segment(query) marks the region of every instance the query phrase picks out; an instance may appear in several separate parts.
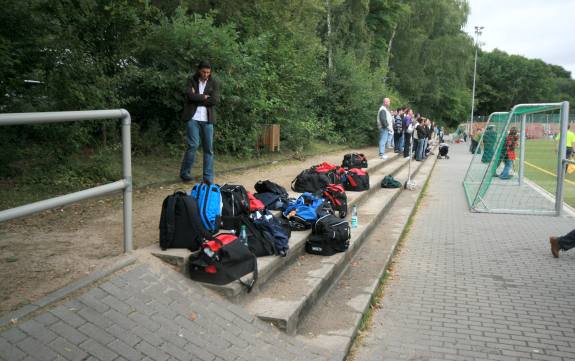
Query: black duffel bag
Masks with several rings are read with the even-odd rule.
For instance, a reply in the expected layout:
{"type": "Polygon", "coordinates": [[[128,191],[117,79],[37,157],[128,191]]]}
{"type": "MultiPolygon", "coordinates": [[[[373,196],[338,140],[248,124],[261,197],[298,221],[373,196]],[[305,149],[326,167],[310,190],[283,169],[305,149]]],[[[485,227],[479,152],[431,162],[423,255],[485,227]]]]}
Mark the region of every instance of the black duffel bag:
{"type": "Polygon", "coordinates": [[[341,219],[332,214],[327,214],[317,220],[312,229],[312,233],[306,242],[305,247],[306,252],[317,255],[330,256],[336,253],[345,252],[349,247],[349,242],[351,235],[349,222],[341,219]]]}
{"type": "Polygon", "coordinates": [[[357,168],[368,168],[367,158],[366,158],[364,154],[358,153],[352,153],[350,154],[345,154],[342,163],[342,167],[346,169],[357,168]]]}
{"type": "Polygon", "coordinates": [[[255,255],[233,234],[219,234],[201,245],[200,251],[189,256],[189,273],[191,279],[201,282],[219,285],[223,285],[238,280],[250,292],[258,277],[257,260],[255,255]],[[245,282],[240,278],[250,273],[254,273],[250,282],[245,282]]]}
{"type": "Polygon", "coordinates": [[[327,185],[332,183],[328,175],[324,173],[318,173],[310,169],[306,169],[299,174],[291,183],[291,187],[293,191],[301,193],[307,192],[314,193],[324,189],[327,185]]]}

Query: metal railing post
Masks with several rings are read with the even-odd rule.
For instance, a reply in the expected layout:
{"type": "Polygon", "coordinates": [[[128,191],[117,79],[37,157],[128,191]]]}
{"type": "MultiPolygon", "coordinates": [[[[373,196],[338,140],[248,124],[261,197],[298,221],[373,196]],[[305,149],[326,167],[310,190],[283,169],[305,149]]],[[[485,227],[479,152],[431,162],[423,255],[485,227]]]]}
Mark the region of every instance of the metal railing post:
{"type": "Polygon", "coordinates": [[[27,113],[16,113],[0,114],[0,126],[9,125],[37,124],[91,120],[120,119],[122,126],[122,169],[124,179],[108,184],[60,196],[5,210],[0,210],[0,222],[10,220],[54,208],[63,206],[87,199],[101,196],[123,190],[124,253],[133,251],[132,204],[132,184],[131,153],[131,136],[130,132],[131,120],[129,112],[124,109],[115,109],[113,110],[72,111],[62,112],[27,113]]]}
{"type": "Polygon", "coordinates": [[[121,118],[122,126],[122,163],[123,177],[127,184],[123,192],[123,197],[124,201],[123,205],[124,235],[124,252],[126,253],[133,250],[133,239],[132,216],[132,187],[133,185],[131,163],[131,133],[130,135],[131,119],[130,115],[126,110],[122,109],[123,117],[121,118]]]}
{"type": "Polygon", "coordinates": [[[566,157],[566,140],[569,118],[569,101],[565,101],[561,103],[561,112],[560,135],[557,157],[558,157],[557,164],[557,178],[556,191],[555,210],[557,216],[561,216],[563,209],[563,189],[565,174],[565,163],[564,161],[566,157]]]}

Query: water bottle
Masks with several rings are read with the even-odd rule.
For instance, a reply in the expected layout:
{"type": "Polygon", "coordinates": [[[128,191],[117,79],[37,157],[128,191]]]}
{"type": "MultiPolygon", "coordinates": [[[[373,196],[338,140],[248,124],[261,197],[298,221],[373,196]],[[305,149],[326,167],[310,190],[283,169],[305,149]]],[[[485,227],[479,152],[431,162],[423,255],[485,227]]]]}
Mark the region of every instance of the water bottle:
{"type": "Polygon", "coordinates": [[[351,223],[351,227],[353,228],[357,228],[358,226],[358,219],[357,206],[355,205],[353,205],[352,210],[351,223]]]}
{"type": "Polygon", "coordinates": [[[248,245],[248,240],[246,227],[245,225],[241,225],[240,234],[239,239],[240,237],[240,242],[245,246],[247,247],[248,245]]]}

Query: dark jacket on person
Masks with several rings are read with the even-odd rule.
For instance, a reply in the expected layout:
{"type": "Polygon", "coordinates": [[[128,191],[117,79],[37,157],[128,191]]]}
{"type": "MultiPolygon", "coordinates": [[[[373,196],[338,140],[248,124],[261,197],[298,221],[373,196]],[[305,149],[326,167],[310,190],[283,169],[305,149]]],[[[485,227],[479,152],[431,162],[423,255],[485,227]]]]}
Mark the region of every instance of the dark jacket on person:
{"type": "Polygon", "coordinates": [[[187,85],[184,103],[184,108],[182,114],[182,120],[187,121],[195,114],[198,106],[204,106],[207,108],[208,122],[214,124],[217,118],[216,113],[216,107],[219,103],[220,98],[218,82],[212,77],[208,78],[203,94],[200,94],[199,87],[199,75],[195,74],[192,78],[190,78],[187,85]],[[205,101],[204,99],[204,95],[210,95],[205,101]]]}
{"type": "Polygon", "coordinates": [[[417,134],[417,138],[421,140],[425,139],[427,136],[426,126],[422,124],[418,124],[420,125],[416,128],[417,134]]]}

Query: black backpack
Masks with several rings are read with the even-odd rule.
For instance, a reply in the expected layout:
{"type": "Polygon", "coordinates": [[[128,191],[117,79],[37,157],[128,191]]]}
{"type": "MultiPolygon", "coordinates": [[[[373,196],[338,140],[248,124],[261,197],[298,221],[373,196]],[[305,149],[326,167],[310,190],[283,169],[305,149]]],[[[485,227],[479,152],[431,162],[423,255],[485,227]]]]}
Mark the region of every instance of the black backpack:
{"type": "Polygon", "coordinates": [[[250,214],[250,202],[245,188],[241,185],[235,185],[225,184],[220,189],[222,201],[222,229],[231,229],[239,231],[238,226],[241,222],[241,217],[250,214]]]}
{"type": "Polygon", "coordinates": [[[318,219],[315,223],[312,229],[312,233],[306,242],[305,247],[306,252],[318,255],[329,256],[339,252],[345,252],[349,247],[349,241],[351,237],[351,234],[349,222],[341,219],[332,214],[327,214],[318,219]]]}
{"type": "Polygon", "coordinates": [[[264,180],[266,181],[259,181],[254,185],[254,189],[255,189],[257,193],[273,193],[278,195],[283,198],[284,198],[288,199],[289,195],[285,188],[280,185],[269,180],[264,180]]]}
{"type": "MultiPolygon", "coordinates": [[[[267,234],[265,233],[250,220],[249,217],[246,216],[241,218],[240,224],[245,225],[248,239],[248,247],[252,253],[258,257],[273,255],[277,255],[278,251],[275,245],[275,240],[267,234]]],[[[240,231],[240,227],[238,227],[235,234],[239,236],[240,231]]]]}
{"type": "Polygon", "coordinates": [[[318,173],[313,170],[307,169],[299,174],[291,183],[291,187],[293,191],[301,193],[307,192],[314,193],[324,188],[329,184],[333,183],[330,179],[328,175],[324,173],[318,173]]]}
{"type": "Polygon", "coordinates": [[[346,169],[355,168],[368,168],[367,158],[363,154],[359,153],[353,153],[349,154],[345,154],[342,163],[342,167],[346,169]]]}
{"type": "Polygon", "coordinates": [[[189,258],[189,270],[190,278],[197,281],[219,285],[227,284],[233,281],[238,280],[250,292],[258,277],[257,259],[248,247],[244,246],[235,235],[222,233],[216,236],[203,243],[199,252],[192,253],[189,258]],[[249,273],[254,273],[251,282],[245,282],[240,278],[249,273]]]}
{"type": "Polygon", "coordinates": [[[198,206],[196,200],[185,193],[177,190],[175,193],[165,198],[163,202],[159,227],[160,231],[160,246],[163,251],[169,248],[186,248],[192,251],[198,250],[204,238],[208,238],[212,235],[204,226],[200,219],[198,206]]]}

